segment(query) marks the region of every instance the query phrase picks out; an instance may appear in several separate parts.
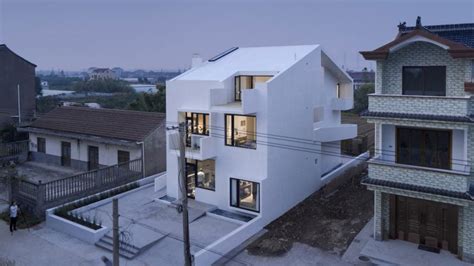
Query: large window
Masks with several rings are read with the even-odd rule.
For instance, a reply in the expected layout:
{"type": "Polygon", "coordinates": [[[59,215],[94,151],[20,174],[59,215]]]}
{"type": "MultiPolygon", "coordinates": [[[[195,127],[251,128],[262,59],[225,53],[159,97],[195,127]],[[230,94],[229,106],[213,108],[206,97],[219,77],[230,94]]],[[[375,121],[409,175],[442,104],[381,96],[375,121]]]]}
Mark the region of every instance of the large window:
{"type": "Polygon", "coordinates": [[[210,125],[209,120],[209,114],[201,113],[196,113],[186,112],[186,144],[189,148],[191,145],[191,136],[192,134],[203,135],[209,135],[209,129],[210,125]]]}
{"type": "Polygon", "coordinates": [[[451,131],[445,130],[435,130],[411,128],[397,128],[397,148],[396,157],[397,163],[422,166],[436,168],[447,169],[451,169],[451,131]]]}
{"type": "Polygon", "coordinates": [[[188,188],[188,192],[189,196],[194,196],[194,187],[211,190],[215,190],[215,160],[206,160],[202,161],[191,159],[186,159],[186,172],[188,188]]]}
{"type": "Polygon", "coordinates": [[[241,101],[241,93],[243,89],[252,89],[254,88],[256,83],[263,83],[267,81],[273,77],[271,76],[255,76],[243,75],[241,76],[236,76],[235,79],[235,101],[241,101]]]}
{"type": "Polygon", "coordinates": [[[256,149],[256,117],[252,116],[236,115],[226,114],[225,125],[226,128],[225,133],[225,144],[229,146],[244,147],[242,148],[256,149]]]}
{"type": "Polygon", "coordinates": [[[418,67],[420,66],[413,67],[403,67],[403,85],[403,95],[422,95],[445,96],[446,94],[446,66],[426,66],[418,67]]]}
{"type": "Polygon", "coordinates": [[[260,187],[259,183],[238,179],[230,178],[230,187],[231,191],[230,196],[230,202],[231,206],[244,209],[253,211],[258,212],[260,211],[260,187]]]}
{"type": "Polygon", "coordinates": [[[37,152],[42,153],[46,153],[46,142],[45,138],[38,137],[37,140],[37,152]]]}

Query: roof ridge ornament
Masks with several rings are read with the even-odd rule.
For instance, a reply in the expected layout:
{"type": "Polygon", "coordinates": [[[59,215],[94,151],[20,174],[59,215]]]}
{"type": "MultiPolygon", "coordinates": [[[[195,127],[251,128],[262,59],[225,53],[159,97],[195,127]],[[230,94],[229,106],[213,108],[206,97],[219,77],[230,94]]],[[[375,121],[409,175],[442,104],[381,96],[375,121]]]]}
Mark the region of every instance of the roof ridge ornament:
{"type": "Polygon", "coordinates": [[[416,23],[416,28],[418,29],[422,28],[421,17],[419,16],[417,16],[416,23]]]}
{"type": "Polygon", "coordinates": [[[403,31],[406,30],[406,22],[404,21],[405,22],[400,22],[397,27],[398,27],[400,33],[401,32],[403,31]]]}

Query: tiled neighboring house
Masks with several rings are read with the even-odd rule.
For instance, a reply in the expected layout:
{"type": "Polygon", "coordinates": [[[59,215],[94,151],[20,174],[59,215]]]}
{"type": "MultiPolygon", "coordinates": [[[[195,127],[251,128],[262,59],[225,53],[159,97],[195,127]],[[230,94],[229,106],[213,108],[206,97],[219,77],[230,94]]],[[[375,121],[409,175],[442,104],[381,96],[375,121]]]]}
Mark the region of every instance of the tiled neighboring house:
{"type": "Polygon", "coordinates": [[[7,47],[5,44],[0,44],[0,126],[5,123],[17,122],[19,113],[18,110],[18,84],[20,87],[20,114],[23,119],[23,121],[31,119],[34,115],[36,108],[35,70],[36,65],[30,62],[18,55],[7,47]]]}
{"type": "MultiPolygon", "coordinates": [[[[305,45],[301,46],[259,47],[234,48],[205,62],[193,58],[194,65],[192,69],[167,82],[167,123],[186,123],[186,148],[187,196],[215,206],[226,211],[259,215],[263,224],[268,223],[323,186],[324,175],[343,163],[340,153],[340,140],[356,137],[357,125],[341,124],[341,110],[351,109],[353,105],[353,90],[351,78],[331,60],[319,45],[305,45]]],[[[178,160],[179,156],[177,132],[170,132],[168,136],[167,165],[167,195],[176,198],[180,197],[178,181],[178,160]]]]}
{"type": "Polygon", "coordinates": [[[472,172],[474,167],[474,103],[472,85],[474,70],[474,24],[437,25],[423,27],[419,18],[415,27],[406,27],[404,23],[399,25],[399,33],[394,40],[374,50],[360,53],[368,60],[375,60],[377,65],[375,93],[369,96],[369,110],[362,115],[375,125],[375,158],[369,162],[369,177],[362,182],[370,189],[374,191],[375,201],[374,218],[375,222],[374,235],[377,240],[400,239],[431,247],[448,250],[466,261],[474,262],[474,176],[472,172]]]}
{"type": "Polygon", "coordinates": [[[148,176],[166,170],[165,141],[165,115],[161,113],[129,111],[125,110],[100,109],[81,107],[59,107],[34,121],[30,126],[20,129],[29,133],[31,160],[54,165],[69,167],[84,171],[93,170],[100,167],[113,165],[135,159],[144,158],[144,174],[148,176]]]}

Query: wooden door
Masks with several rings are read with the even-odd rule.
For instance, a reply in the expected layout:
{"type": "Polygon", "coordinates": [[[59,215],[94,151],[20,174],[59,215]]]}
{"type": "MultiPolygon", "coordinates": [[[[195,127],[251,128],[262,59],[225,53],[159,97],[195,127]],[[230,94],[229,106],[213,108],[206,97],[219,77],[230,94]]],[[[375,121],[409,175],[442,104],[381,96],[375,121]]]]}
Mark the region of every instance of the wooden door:
{"type": "Polygon", "coordinates": [[[61,165],[64,166],[70,167],[71,165],[71,143],[69,142],[61,142],[61,165]]]}
{"type": "Polygon", "coordinates": [[[99,169],[99,151],[98,147],[94,146],[88,146],[88,167],[89,171],[99,169]]]}
{"type": "Polygon", "coordinates": [[[396,223],[390,227],[390,237],[399,239],[436,248],[446,249],[457,255],[457,248],[458,225],[458,206],[411,198],[397,196],[391,198],[391,206],[396,209],[390,211],[390,220],[396,223]]]}

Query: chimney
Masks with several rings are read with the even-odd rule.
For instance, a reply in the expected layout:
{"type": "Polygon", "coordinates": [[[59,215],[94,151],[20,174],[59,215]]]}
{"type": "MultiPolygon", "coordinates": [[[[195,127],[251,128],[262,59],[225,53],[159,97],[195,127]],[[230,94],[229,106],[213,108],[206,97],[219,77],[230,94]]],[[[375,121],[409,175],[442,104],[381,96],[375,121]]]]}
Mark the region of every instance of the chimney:
{"type": "Polygon", "coordinates": [[[202,58],[198,53],[194,53],[192,57],[192,61],[191,68],[195,68],[199,66],[203,63],[203,59],[202,58]]]}

